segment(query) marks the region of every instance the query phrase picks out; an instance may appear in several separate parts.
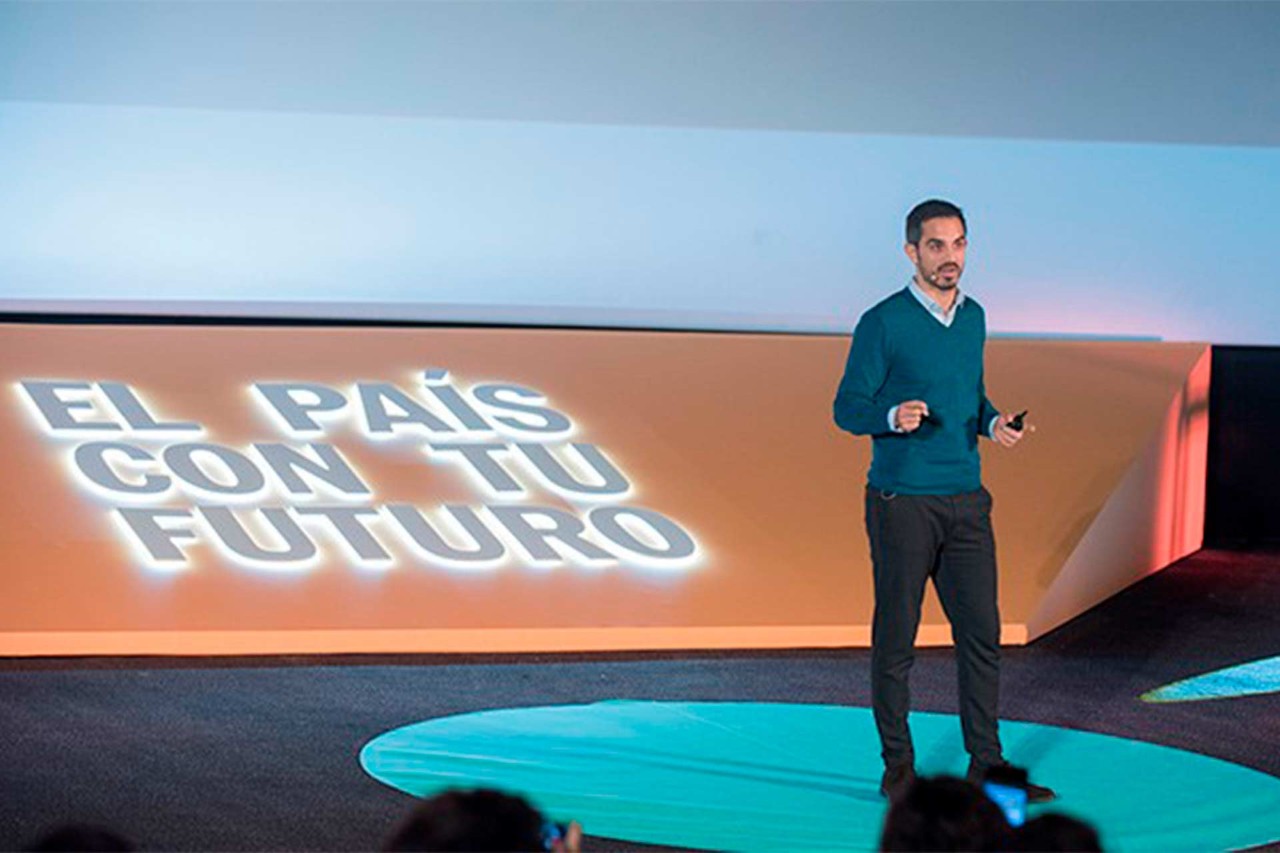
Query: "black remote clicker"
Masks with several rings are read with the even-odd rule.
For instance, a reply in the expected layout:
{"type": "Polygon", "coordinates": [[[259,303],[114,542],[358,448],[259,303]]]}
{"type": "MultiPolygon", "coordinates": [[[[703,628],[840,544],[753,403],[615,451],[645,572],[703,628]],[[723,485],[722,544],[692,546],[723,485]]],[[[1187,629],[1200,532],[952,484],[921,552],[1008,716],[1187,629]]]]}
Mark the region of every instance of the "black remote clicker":
{"type": "Polygon", "coordinates": [[[1024,427],[1024,417],[1028,414],[1028,410],[1025,410],[1015,416],[1006,424],[1007,428],[1017,432],[1023,431],[1024,427]]]}

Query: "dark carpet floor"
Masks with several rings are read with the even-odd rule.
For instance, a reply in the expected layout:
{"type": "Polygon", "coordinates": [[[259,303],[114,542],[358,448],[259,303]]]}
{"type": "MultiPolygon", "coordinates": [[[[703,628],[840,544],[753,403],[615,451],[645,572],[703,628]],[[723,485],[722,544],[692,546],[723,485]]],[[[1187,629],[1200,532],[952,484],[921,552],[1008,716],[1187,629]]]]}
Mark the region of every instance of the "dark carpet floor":
{"type": "MultiPolygon", "coordinates": [[[[356,760],[360,747],[377,733],[423,719],[475,710],[614,699],[772,701],[868,705],[868,652],[859,650],[581,656],[207,659],[0,659],[0,849],[17,849],[54,823],[73,819],[113,826],[151,850],[357,850],[374,848],[412,800],[364,775],[356,760]]],[[[1280,694],[1165,705],[1144,704],[1137,697],[1151,688],[1219,668],[1280,654],[1280,555],[1204,551],[1133,587],[1030,646],[1005,650],[1002,716],[1130,737],[1213,755],[1280,777],[1280,694]]],[[[949,650],[922,651],[913,674],[915,708],[955,712],[954,666],[949,650]]],[[[587,850],[640,849],[605,839],[588,839],[587,850]]]]}

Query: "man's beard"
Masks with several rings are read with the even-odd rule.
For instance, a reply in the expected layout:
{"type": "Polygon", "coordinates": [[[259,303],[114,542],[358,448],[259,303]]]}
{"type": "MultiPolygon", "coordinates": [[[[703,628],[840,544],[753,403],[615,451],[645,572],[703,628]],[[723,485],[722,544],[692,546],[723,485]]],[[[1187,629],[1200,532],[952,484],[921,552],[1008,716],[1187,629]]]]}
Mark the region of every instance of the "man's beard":
{"type": "Polygon", "coordinates": [[[942,290],[948,290],[957,288],[963,269],[959,268],[955,272],[954,278],[948,280],[944,279],[942,271],[938,270],[931,276],[924,275],[922,270],[921,272],[922,278],[936,288],[942,290]]]}

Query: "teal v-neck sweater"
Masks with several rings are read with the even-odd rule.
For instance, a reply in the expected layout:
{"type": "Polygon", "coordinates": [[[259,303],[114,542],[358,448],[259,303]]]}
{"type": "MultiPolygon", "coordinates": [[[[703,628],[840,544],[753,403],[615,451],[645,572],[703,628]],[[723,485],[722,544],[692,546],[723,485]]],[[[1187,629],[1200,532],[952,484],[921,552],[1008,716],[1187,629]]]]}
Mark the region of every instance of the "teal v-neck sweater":
{"type": "Polygon", "coordinates": [[[985,315],[980,305],[966,294],[949,327],[936,320],[905,287],[865,312],[855,327],[844,374],[833,405],[837,426],[856,435],[872,435],[873,457],[867,480],[872,487],[901,494],[957,494],[978,489],[981,484],[980,459],[976,442],[999,412],[986,397],[983,379],[983,350],[985,339],[985,315]],[[892,407],[910,400],[923,400],[929,406],[929,416],[914,433],[897,433],[892,430],[887,417],[892,407]]]}

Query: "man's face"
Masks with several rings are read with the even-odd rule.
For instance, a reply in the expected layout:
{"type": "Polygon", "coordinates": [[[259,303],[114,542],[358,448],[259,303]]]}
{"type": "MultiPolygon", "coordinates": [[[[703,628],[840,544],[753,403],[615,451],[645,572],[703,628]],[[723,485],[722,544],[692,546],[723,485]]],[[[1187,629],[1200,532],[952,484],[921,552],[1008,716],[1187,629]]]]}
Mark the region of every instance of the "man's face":
{"type": "Polygon", "coordinates": [[[915,266],[920,280],[940,290],[951,290],[957,287],[964,267],[967,243],[964,226],[958,217],[939,217],[923,221],[921,239],[917,245],[909,244],[905,246],[906,253],[915,266]]]}

